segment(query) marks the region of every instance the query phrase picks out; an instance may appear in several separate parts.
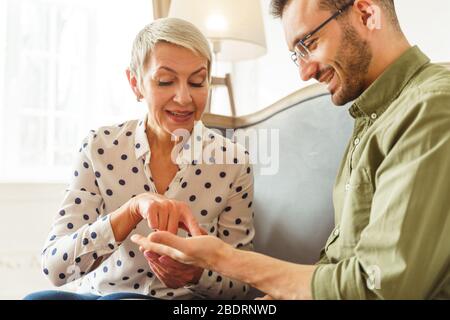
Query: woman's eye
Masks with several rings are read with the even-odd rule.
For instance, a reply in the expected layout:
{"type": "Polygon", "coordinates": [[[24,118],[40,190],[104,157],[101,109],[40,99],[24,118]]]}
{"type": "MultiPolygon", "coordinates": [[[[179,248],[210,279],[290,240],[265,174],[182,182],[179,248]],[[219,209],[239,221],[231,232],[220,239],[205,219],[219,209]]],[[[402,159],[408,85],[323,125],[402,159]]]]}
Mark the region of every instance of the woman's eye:
{"type": "Polygon", "coordinates": [[[199,88],[204,87],[204,81],[200,83],[195,83],[191,82],[190,84],[192,87],[199,88]]]}
{"type": "Polygon", "coordinates": [[[169,86],[173,84],[173,82],[171,81],[158,81],[158,86],[163,86],[161,87],[165,86],[169,86]]]}

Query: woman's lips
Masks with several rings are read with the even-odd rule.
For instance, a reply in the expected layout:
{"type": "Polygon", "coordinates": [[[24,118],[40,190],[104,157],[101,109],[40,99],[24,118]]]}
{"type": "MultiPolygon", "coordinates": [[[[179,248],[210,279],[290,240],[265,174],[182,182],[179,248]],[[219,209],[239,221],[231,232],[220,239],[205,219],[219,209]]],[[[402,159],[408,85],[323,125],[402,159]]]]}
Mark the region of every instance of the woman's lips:
{"type": "Polygon", "coordinates": [[[190,120],[194,116],[194,112],[180,112],[165,110],[167,111],[165,111],[168,116],[169,119],[176,123],[184,123],[190,120]]]}

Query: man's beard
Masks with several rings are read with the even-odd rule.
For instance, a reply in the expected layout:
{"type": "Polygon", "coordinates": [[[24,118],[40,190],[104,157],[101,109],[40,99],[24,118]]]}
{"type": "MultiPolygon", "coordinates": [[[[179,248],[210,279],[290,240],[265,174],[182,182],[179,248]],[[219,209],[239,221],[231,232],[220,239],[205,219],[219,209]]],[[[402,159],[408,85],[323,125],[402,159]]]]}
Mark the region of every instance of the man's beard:
{"type": "Polygon", "coordinates": [[[343,31],[341,44],[336,55],[335,60],[339,63],[341,68],[340,81],[340,89],[333,94],[332,99],[334,104],[340,106],[354,100],[360,96],[366,89],[364,80],[369,68],[373,55],[368,43],[360,37],[354,28],[347,24],[343,24],[342,27],[343,31]]]}

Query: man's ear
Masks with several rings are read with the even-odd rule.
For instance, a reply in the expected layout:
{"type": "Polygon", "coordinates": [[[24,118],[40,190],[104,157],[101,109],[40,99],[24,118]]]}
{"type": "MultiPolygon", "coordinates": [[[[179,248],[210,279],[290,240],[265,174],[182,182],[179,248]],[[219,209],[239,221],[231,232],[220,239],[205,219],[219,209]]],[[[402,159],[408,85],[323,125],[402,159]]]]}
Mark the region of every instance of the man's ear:
{"type": "Polygon", "coordinates": [[[142,98],[142,95],[138,87],[137,79],[135,75],[132,74],[130,69],[127,69],[126,71],[126,75],[131,88],[136,97],[138,101],[142,98]]]}
{"type": "Polygon", "coordinates": [[[358,11],[360,15],[361,22],[371,31],[377,29],[381,29],[381,16],[382,12],[380,7],[371,0],[356,0],[354,6],[358,11]]]}

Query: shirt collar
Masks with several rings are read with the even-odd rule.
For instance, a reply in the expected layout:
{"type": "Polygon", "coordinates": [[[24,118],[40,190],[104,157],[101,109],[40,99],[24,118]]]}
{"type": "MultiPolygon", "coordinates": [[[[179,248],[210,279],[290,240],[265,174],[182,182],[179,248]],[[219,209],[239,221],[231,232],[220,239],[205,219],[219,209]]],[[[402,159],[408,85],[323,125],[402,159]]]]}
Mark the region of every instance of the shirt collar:
{"type": "MultiPolygon", "coordinates": [[[[209,136],[209,131],[201,121],[197,121],[191,133],[183,138],[184,143],[177,144],[177,150],[178,154],[176,161],[178,165],[187,165],[202,162],[202,158],[204,146],[207,141],[212,140],[209,136]]],[[[136,126],[135,143],[135,153],[136,159],[144,158],[146,163],[150,161],[151,151],[147,136],[146,127],[148,116],[147,114],[144,118],[139,120],[136,126]]]]}
{"type": "Polygon", "coordinates": [[[188,137],[184,137],[184,143],[180,143],[177,147],[179,147],[180,151],[177,158],[177,164],[183,166],[183,165],[198,164],[203,162],[203,153],[206,142],[211,140],[208,134],[209,130],[205,127],[202,121],[197,121],[192,131],[188,137]]]}
{"type": "Polygon", "coordinates": [[[408,50],[390,66],[385,70],[383,74],[372,83],[354,102],[349,111],[353,118],[375,114],[379,117],[399,95],[404,88],[414,76],[419,69],[431,61],[416,45],[408,50]]]}
{"type": "Polygon", "coordinates": [[[151,155],[146,130],[146,126],[148,117],[147,113],[144,117],[137,122],[135,133],[135,146],[134,144],[136,159],[140,159],[142,157],[146,156],[147,154],[151,155]]]}

